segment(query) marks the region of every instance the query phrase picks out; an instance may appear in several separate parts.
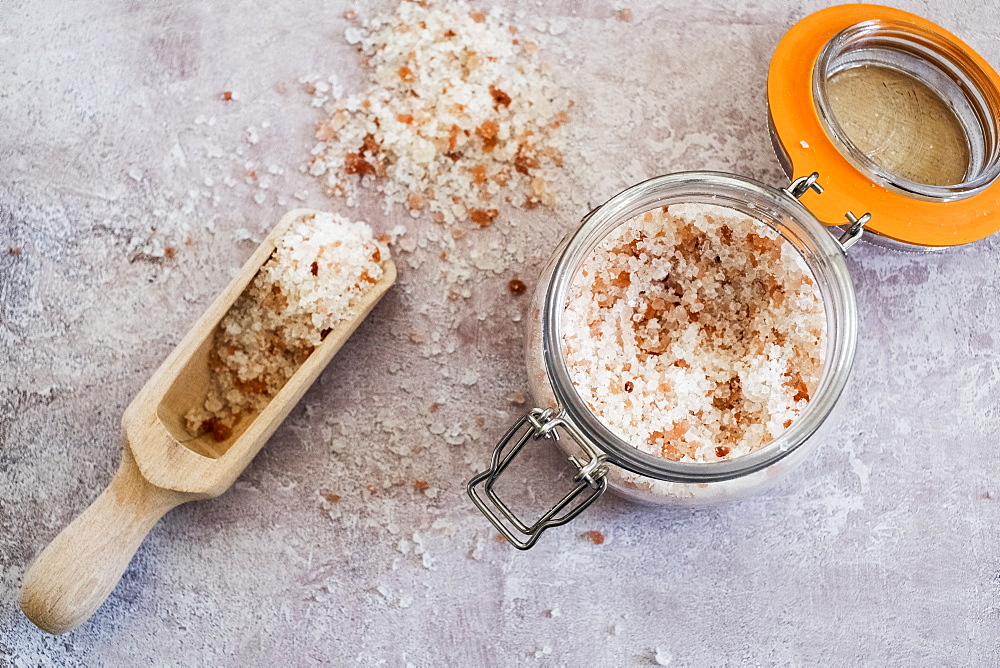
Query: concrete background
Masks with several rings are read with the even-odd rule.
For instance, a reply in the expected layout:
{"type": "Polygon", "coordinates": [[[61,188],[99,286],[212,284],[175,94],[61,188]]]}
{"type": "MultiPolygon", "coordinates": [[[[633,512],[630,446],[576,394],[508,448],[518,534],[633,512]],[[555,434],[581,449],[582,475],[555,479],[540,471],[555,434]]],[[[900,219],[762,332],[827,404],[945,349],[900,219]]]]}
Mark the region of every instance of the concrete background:
{"type": "MultiPolygon", "coordinates": [[[[616,21],[605,3],[510,3],[577,102],[559,209],[511,212],[456,251],[473,267],[468,301],[447,302],[434,247],[399,254],[400,280],[228,494],[173,510],[151,533],[107,603],[83,627],[64,637],[45,636],[25,620],[15,605],[21,577],[33,556],[101,491],[119,463],[118,422],[128,402],[244,259],[283,212],[300,204],[340,211],[297,167],[305,160],[317,114],[297,82],[302,76],[338,74],[348,92],[360,86],[358,56],[343,42],[345,4],[317,0],[205,2],[6,1],[0,16],[0,664],[21,666],[230,664],[497,665],[803,664],[996,665],[1000,659],[1000,463],[996,435],[1000,386],[1000,238],[930,256],[901,254],[862,244],[851,255],[861,314],[860,347],[838,430],[809,462],[774,490],[735,505],[700,511],[651,510],[606,497],[569,527],[553,530],[528,554],[500,543],[464,495],[464,484],[522,408],[509,399],[527,386],[521,349],[527,298],[508,295],[505,283],[517,275],[532,287],[541,261],[586,208],[645,176],[685,169],[729,169],[779,186],[784,180],[768,143],[764,83],[772,49],[791,24],[825,2],[635,3],[633,23],[616,21]],[[276,171],[267,189],[243,181],[247,165],[276,171]],[[590,529],[607,536],[601,546],[586,539],[590,529]],[[237,91],[237,102],[219,101],[224,90],[237,91]]],[[[899,3],[961,35],[995,66],[1000,64],[1000,5],[956,0],[899,3]]],[[[551,447],[532,454],[524,466],[538,487],[566,482],[565,462],[551,447]]],[[[415,241],[429,221],[382,213],[371,201],[355,212],[381,230],[404,223],[415,241]]],[[[357,7],[368,17],[389,3],[357,7]]],[[[528,505],[531,492],[511,492],[528,505]]]]}

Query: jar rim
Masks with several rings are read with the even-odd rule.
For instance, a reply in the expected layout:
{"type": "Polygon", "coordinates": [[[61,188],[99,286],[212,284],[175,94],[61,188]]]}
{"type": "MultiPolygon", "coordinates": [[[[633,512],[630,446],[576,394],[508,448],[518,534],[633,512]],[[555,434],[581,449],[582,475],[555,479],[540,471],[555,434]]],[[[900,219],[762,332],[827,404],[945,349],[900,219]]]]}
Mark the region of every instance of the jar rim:
{"type": "Polygon", "coordinates": [[[857,310],[853,286],[844,258],[843,248],[799,201],[787,193],[748,178],[717,172],[679,172],[650,179],[625,189],[591,212],[565,245],[545,289],[542,305],[542,357],[549,383],[565,418],[572,421],[589,444],[606,455],[611,464],[641,475],[665,481],[704,483],[735,479],[763,469],[793,453],[823,424],[842,394],[853,362],[857,332],[857,310]],[[563,351],[563,315],[568,292],[581,263],[610,230],[638,214],[658,206],[685,201],[709,203],[734,208],[770,226],[780,220],[781,229],[774,228],[801,253],[807,248],[812,259],[807,259],[823,298],[827,319],[827,354],[820,383],[809,405],[787,430],[757,451],[728,460],[712,462],[692,462],[674,461],[646,453],[618,437],[591,412],[574,387],[563,351]]]}

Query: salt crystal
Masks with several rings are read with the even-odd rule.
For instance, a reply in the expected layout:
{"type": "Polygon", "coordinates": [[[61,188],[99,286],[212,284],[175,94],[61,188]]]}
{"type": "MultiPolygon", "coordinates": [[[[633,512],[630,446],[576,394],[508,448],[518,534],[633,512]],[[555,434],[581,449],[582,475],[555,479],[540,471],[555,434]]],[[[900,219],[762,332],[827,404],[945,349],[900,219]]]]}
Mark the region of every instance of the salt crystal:
{"type": "Polygon", "coordinates": [[[354,26],[351,26],[345,29],[344,37],[348,44],[354,45],[360,43],[364,36],[364,32],[360,29],[354,26]]]}
{"type": "Polygon", "coordinates": [[[445,435],[445,441],[451,445],[460,445],[465,442],[465,437],[462,431],[462,428],[460,424],[455,424],[449,429],[445,435]]]}
{"type": "Polygon", "coordinates": [[[477,537],[474,542],[473,548],[469,555],[473,560],[481,560],[483,554],[483,550],[482,541],[477,537]]]}

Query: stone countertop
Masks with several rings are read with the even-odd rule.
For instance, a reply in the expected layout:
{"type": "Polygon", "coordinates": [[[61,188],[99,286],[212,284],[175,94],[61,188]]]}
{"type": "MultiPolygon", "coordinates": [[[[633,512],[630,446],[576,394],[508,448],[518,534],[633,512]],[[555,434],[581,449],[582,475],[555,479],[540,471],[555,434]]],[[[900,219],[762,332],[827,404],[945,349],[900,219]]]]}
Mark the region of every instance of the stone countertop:
{"type": "MultiPolygon", "coordinates": [[[[364,217],[381,231],[405,223],[414,239],[428,222],[366,202],[350,212],[302,172],[318,112],[297,83],[302,76],[337,74],[349,92],[362,84],[359,58],[343,38],[345,3],[308,1],[8,1],[0,10],[0,466],[0,665],[349,664],[568,665],[780,663],[984,665],[1000,662],[1000,484],[996,430],[1000,423],[1000,238],[933,255],[903,254],[861,244],[849,258],[858,293],[861,333],[856,363],[835,434],[789,480],[744,502],[705,510],[654,510],[605,497],[570,526],[552,530],[527,554],[495,541],[495,534],[466,498],[464,485],[523,407],[510,400],[527,389],[522,351],[527,300],[505,290],[513,276],[530,284],[558,239],[591,204],[651,175],[687,169],[725,169],[778,185],[785,181],[769,145],[764,87],[770,55],[784,31],[822,2],[633,3],[633,22],[618,21],[606,3],[508,3],[577,102],[562,208],[512,211],[459,249],[476,263],[466,301],[445,301],[434,249],[399,252],[400,280],[227,494],[173,510],[154,528],[106,604],[81,628],[61,638],[38,632],[15,607],[21,579],[33,556],[104,488],[119,463],[119,418],[132,397],[285,210],[303,205],[364,217]],[[268,174],[268,186],[242,178],[249,169],[268,174]],[[592,529],[606,536],[599,546],[586,537],[592,529]]],[[[1000,65],[1000,4],[899,2],[958,34],[995,65],[1000,65]]],[[[530,453],[523,468],[538,487],[566,482],[566,464],[555,448],[530,453]]],[[[365,18],[388,4],[356,7],[365,18]]]]}

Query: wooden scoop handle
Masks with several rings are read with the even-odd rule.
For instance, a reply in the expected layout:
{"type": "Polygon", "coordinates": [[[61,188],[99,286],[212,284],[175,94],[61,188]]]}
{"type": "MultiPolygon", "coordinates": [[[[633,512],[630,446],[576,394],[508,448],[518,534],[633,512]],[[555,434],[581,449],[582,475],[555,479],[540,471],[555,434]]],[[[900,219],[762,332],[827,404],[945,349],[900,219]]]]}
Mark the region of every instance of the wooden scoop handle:
{"type": "Polygon", "coordinates": [[[78,626],[92,615],[113,590],[138,547],[149,531],[167,511],[192,498],[188,495],[156,487],[143,478],[129,448],[125,446],[121,465],[109,485],[93,503],[60,533],[38,556],[24,576],[19,606],[27,617],[41,629],[53,634],[62,634],[78,626]]]}

